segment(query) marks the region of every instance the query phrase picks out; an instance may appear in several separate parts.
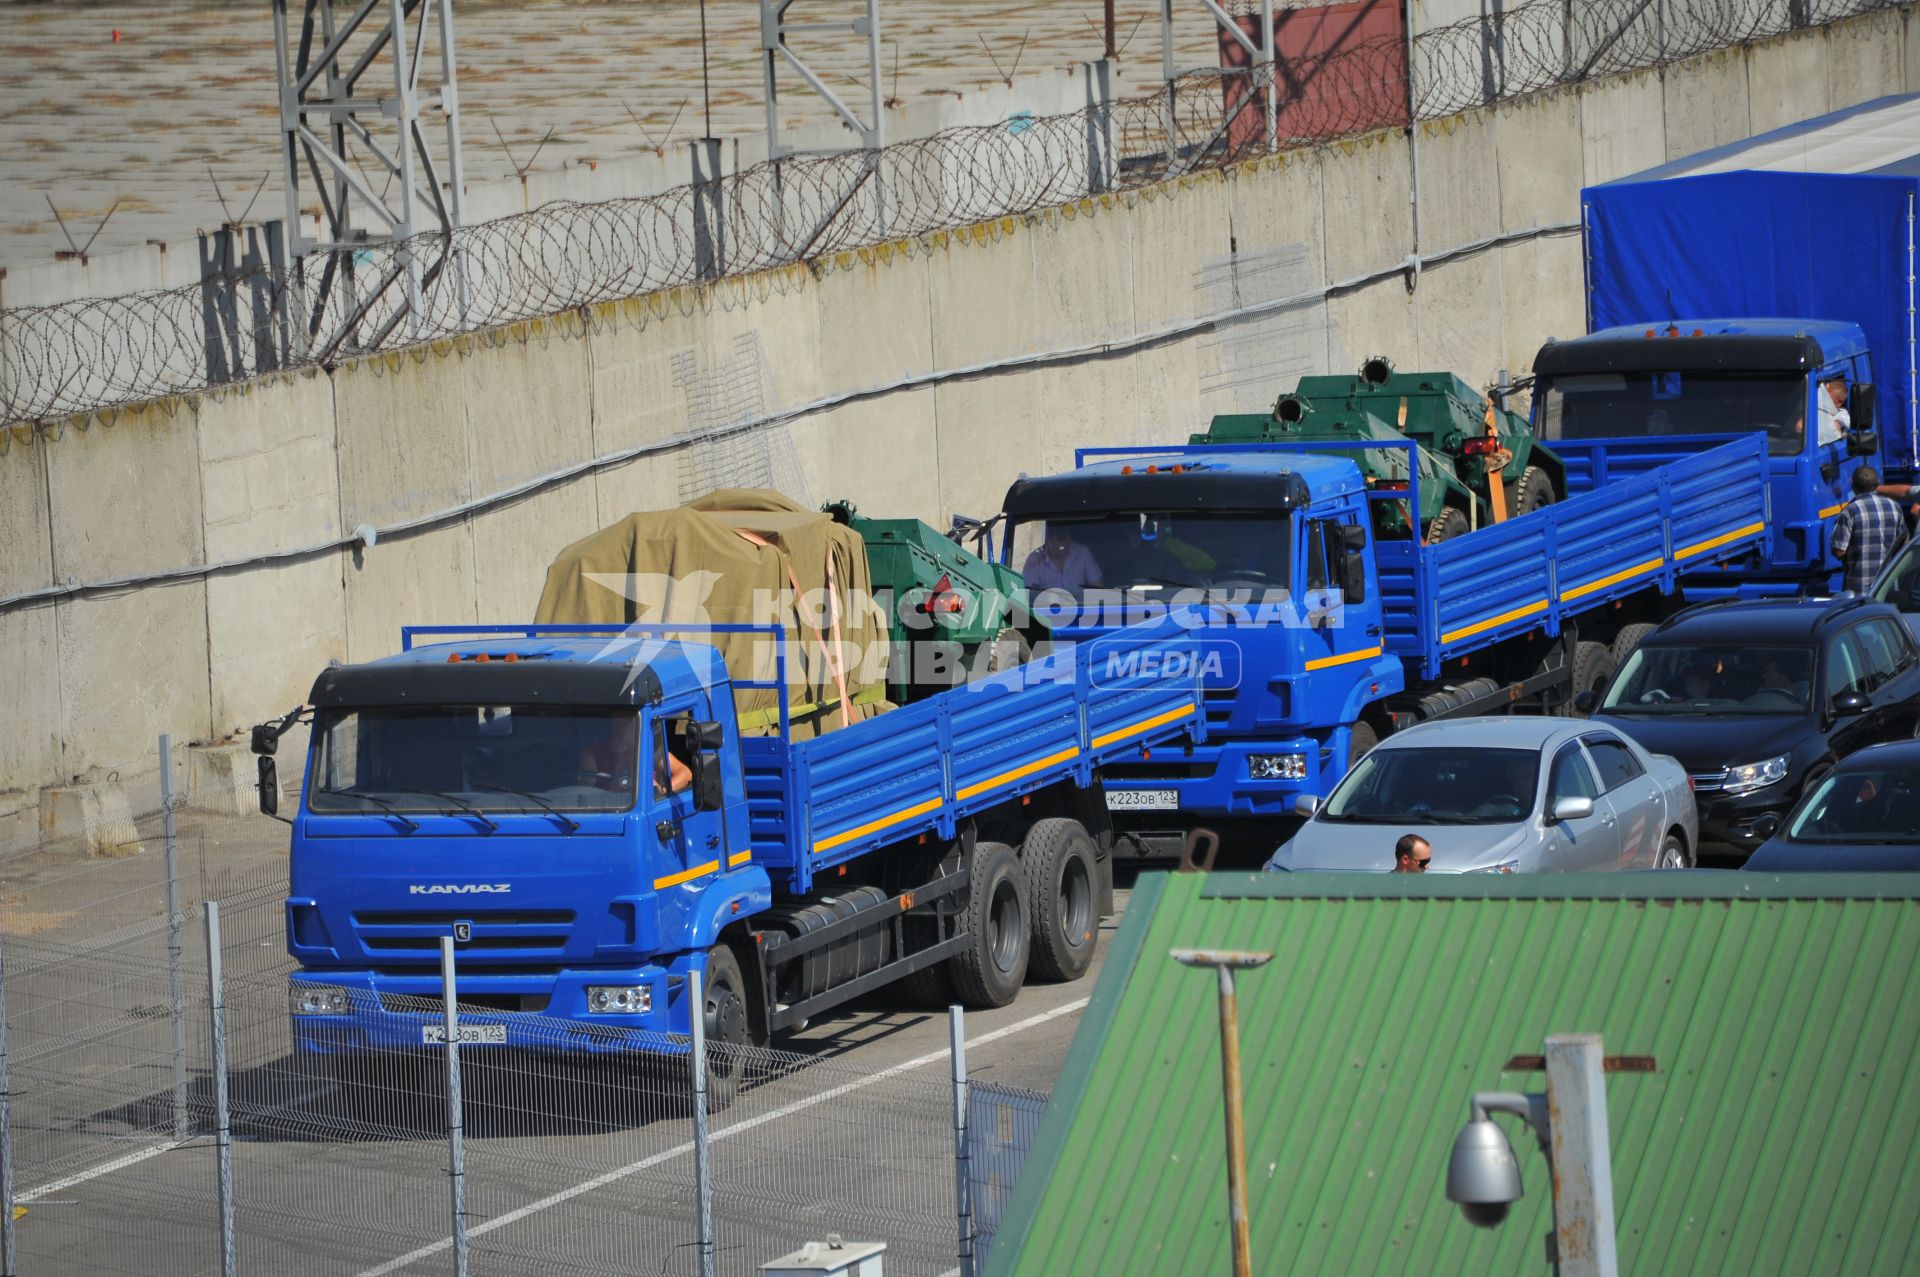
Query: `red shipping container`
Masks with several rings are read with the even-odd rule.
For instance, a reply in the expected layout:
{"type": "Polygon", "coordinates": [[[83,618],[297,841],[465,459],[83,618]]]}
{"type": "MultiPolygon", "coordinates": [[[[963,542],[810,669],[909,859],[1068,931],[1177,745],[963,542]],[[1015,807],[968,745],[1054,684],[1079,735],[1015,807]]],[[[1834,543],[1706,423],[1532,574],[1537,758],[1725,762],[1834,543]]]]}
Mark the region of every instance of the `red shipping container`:
{"type": "MultiPolygon", "coordinates": [[[[1315,141],[1387,127],[1407,125],[1407,71],[1404,14],[1397,0],[1359,0],[1353,3],[1276,10],[1274,17],[1278,96],[1276,132],[1280,142],[1315,141]]],[[[1265,138],[1265,102],[1245,75],[1226,79],[1223,105],[1229,114],[1253,93],[1228,130],[1228,145],[1234,153],[1262,148],[1265,138]]],[[[1255,59],[1225,30],[1218,33],[1222,68],[1246,69],[1255,59]]],[[[1239,16],[1236,23],[1250,41],[1258,45],[1259,14],[1239,16]]]]}

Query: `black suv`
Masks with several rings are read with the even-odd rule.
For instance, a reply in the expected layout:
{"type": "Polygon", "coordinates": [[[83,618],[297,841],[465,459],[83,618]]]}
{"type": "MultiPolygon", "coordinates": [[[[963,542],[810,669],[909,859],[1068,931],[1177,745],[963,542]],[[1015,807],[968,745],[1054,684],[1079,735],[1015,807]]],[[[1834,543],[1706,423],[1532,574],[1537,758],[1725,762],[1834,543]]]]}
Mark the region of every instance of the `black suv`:
{"type": "Polygon", "coordinates": [[[1748,854],[1766,839],[1754,823],[1765,814],[1781,815],[1843,756],[1871,743],[1915,737],[1920,718],[1920,648],[1896,609],[1869,598],[1729,600],[1686,608],[1646,635],[1605,693],[1594,715],[1633,737],[1651,752],[1674,756],[1686,767],[1694,787],[1702,849],[1748,854]]]}

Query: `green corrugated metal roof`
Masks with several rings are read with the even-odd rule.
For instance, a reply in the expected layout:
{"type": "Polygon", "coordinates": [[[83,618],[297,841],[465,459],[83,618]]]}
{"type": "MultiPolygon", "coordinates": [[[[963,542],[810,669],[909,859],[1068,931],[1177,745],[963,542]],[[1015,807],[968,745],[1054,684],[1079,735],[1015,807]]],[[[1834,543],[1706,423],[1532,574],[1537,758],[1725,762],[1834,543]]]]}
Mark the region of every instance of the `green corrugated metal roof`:
{"type": "Polygon", "coordinates": [[[1499,1118],[1519,1154],[1527,1195],[1499,1230],[1473,1229],[1443,1197],[1445,1160],[1474,1090],[1544,1090],[1544,1074],[1501,1071],[1511,1056],[1538,1053],[1550,1032],[1601,1032],[1608,1054],[1653,1054],[1657,1073],[1608,1075],[1618,1250],[1623,1273],[1896,1273],[1920,1270],[1920,962],[1920,884],[1894,878],[1639,874],[1549,879],[1217,874],[1143,877],[1077,1037],[991,1255],[987,1277],[1229,1273],[1216,980],[1166,957],[1175,946],[1273,950],[1273,964],[1239,977],[1254,1271],[1268,1273],[1544,1273],[1551,1209],[1547,1163],[1515,1119],[1499,1118]]]}

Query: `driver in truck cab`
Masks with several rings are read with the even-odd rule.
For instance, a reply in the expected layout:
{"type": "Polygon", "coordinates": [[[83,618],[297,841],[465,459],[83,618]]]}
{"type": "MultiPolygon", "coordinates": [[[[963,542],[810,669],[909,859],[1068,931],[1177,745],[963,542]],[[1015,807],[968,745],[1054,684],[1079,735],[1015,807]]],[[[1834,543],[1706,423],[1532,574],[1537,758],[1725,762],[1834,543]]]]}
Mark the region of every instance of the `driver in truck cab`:
{"type": "MultiPolygon", "coordinates": [[[[607,735],[583,751],[579,761],[580,776],[599,788],[612,790],[626,787],[637,761],[637,725],[630,721],[616,721],[607,735]]],[[[663,749],[666,766],[664,777],[656,772],[654,787],[656,797],[682,792],[691,782],[691,768],[669,749],[663,749]]]]}
{"type": "Polygon", "coordinates": [[[1103,585],[1101,568],[1088,548],[1075,542],[1068,525],[1049,521],[1044,543],[1027,556],[1022,567],[1022,575],[1028,588],[1034,590],[1052,589],[1079,590],[1103,585]]]}

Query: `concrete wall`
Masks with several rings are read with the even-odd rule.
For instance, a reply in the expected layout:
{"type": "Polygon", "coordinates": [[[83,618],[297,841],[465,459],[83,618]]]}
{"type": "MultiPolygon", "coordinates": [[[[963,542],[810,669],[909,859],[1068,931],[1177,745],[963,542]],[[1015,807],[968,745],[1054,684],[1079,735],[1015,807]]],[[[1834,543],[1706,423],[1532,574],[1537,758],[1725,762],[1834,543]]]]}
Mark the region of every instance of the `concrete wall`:
{"type": "MultiPolygon", "coordinates": [[[[1220,299],[1275,297],[1392,268],[1414,249],[1407,138],[1382,134],[1017,219],[1013,218],[417,349],[35,430],[17,428],[0,441],[0,594],[293,550],[428,517],[596,457],[666,441],[715,416],[715,385],[749,375],[766,410],[1007,357],[1129,337],[1220,308],[1220,299]]],[[[669,452],[594,471],[518,500],[378,541],[170,583],[0,610],[0,817],[30,809],[44,784],[149,769],[154,735],[216,740],[297,703],[323,663],[391,652],[401,623],[525,620],[557,549],[630,511],[678,503],[686,494],[685,455],[669,452]]],[[[850,497],[875,516],[990,513],[1014,475],[1069,466],[1074,445],[1176,440],[1215,410],[1261,406],[1268,391],[1243,373],[1269,350],[1304,370],[1349,368],[1372,352],[1488,382],[1500,368],[1523,370],[1541,339],[1582,330],[1580,240],[1563,234],[1478,253],[1425,270],[1411,293],[1400,273],[1273,316],[1136,350],[882,394],[762,432],[756,446],[785,450],[809,498],[850,497]]],[[[1910,18],[1893,13],[1420,126],[1420,251],[1431,254],[1492,235],[1577,219],[1579,188],[1737,137],[1920,84],[1920,51],[1910,18]]]]}

